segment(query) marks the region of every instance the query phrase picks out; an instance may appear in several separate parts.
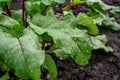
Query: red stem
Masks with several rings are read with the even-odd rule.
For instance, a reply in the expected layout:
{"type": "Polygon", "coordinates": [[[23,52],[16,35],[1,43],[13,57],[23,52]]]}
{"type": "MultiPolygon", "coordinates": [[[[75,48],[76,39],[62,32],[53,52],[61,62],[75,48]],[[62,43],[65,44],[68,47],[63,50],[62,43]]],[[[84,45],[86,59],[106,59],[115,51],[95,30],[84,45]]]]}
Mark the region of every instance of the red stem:
{"type": "Polygon", "coordinates": [[[22,21],[24,26],[24,17],[25,19],[24,14],[25,10],[24,5],[24,0],[22,0],[22,21]]]}
{"type": "Polygon", "coordinates": [[[25,26],[28,27],[27,17],[28,17],[26,12],[25,15],[25,26]]]}
{"type": "Polygon", "coordinates": [[[27,20],[26,22],[27,18],[27,13],[25,11],[25,0],[22,0],[22,18],[23,26],[27,27],[28,25],[27,20]]]}
{"type": "Polygon", "coordinates": [[[62,4],[60,4],[59,7],[60,9],[60,13],[63,14],[62,4]]]}
{"type": "Polygon", "coordinates": [[[12,17],[10,9],[9,9],[7,4],[6,3],[5,7],[7,11],[7,15],[10,17],[12,17]]]}

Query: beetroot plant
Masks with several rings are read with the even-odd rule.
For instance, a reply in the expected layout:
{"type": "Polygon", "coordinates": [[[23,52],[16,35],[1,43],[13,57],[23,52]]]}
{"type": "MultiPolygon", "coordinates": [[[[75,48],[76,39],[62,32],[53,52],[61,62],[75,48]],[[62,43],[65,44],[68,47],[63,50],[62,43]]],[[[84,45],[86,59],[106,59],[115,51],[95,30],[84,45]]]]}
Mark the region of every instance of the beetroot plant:
{"type": "Polygon", "coordinates": [[[53,8],[54,4],[58,3],[58,6],[60,3],[60,5],[66,1],[64,0],[21,0],[22,5],[22,9],[18,10],[10,10],[11,0],[0,0],[0,71],[6,71],[6,74],[0,79],[8,79],[9,77],[8,71],[14,71],[14,73],[17,77],[21,79],[25,79],[40,80],[41,73],[41,69],[45,69],[49,72],[47,78],[50,79],[56,78],[58,73],[57,68],[55,62],[51,56],[51,54],[55,54],[59,59],[63,60],[70,57],[72,59],[78,64],[83,66],[84,65],[88,64],[89,60],[91,56],[91,51],[94,50],[101,49],[105,51],[106,52],[111,52],[114,50],[110,47],[106,45],[107,39],[105,35],[99,35],[99,31],[98,26],[103,26],[108,27],[115,30],[120,30],[120,26],[117,22],[116,23],[114,18],[109,17],[109,12],[115,13],[119,13],[119,8],[117,8],[113,6],[109,6],[105,4],[100,0],[71,0],[69,4],[63,7],[62,5],[60,8],[61,12],[57,14],[54,13],[53,8]],[[84,11],[80,11],[78,15],[76,16],[75,17],[74,12],[70,6],[70,5],[74,6],[79,5],[79,6],[83,6],[83,4],[87,6],[89,10],[87,11],[89,12],[84,13],[84,11]],[[5,10],[2,10],[4,6],[5,10]]]}

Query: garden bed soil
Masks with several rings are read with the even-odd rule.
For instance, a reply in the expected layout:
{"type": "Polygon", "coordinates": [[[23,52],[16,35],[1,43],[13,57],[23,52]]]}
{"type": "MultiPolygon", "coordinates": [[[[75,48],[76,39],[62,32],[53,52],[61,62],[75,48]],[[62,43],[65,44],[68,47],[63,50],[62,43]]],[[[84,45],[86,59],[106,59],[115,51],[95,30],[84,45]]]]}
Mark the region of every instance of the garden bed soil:
{"type": "MultiPolygon", "coordinates": [[[[53,79],[56,80],[120,80],[120,31],[114,31],[106,28],[102,28],[101,26],[100,30],[100,34],[106,34],[108,38],[108,42],[107,45],[111,46],[114,50],[114,52],[112,53],[105,53],[105,52],[101,50],[93,51],[92,54],[91,58],[88,65],[84,66],[81,66],[75,63],[72,59],[68,59],[63,61],[58,59],[57,57],[53,56],[54,59],[57,65],[58,69],[58,75],[57,79],[53,79]]],[[[114,5],[116,6],[120,5],[120,0],[102,0],[106,3],[110,5],[114,5]]],[[[17,9],[21,8],[20,4],[20,0],[13,0],[12,9],[17,9]]],[[[111,15],[115,17],[118,22],[119,24],[120,22],[120,15],[115,15],[117,16],[111,15]]],[[[43,80],[45,80],[47,79],[43,76],[44,77],[43,80]]],[[[12,77],[12,75],[10,76],[12,77]]],[[[10,79],[12,80],[14,79],[10,79]]]]}

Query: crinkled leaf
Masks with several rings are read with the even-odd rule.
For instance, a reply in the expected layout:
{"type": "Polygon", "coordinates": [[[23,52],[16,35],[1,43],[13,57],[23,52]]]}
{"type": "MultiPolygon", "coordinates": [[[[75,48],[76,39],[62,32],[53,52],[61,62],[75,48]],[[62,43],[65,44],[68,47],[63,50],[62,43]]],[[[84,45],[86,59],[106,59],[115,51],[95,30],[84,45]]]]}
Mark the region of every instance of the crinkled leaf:
{"type": "Polygon", "coordinates": [[[113,49],[110,47],[105,46],[105,45],[107,41],[107,39],[105,35],[100,35],[98,36],[90,36],[90,43],[94,50],[95,49],[102,49],[107,52],[113,52],[113,49]]]}
{"type": "Polygon", "coordinates": [[[50,55],[46,54],[45,59],[45,63],[44,61],[43,68],[45,68],[49,73],[48,78],[51,79],[52,79],[56,78],[58,73],[57,74],[57,69],[56,65],[54,61],[50,55]]]}
{"type": "Polygon", "coordinates": [[[40,78],[40,65],[42,65],[44,61],[44,52],[40,49],[41,45],[39,44],[37,35],[28,28],[24,31],[23,37],[22,35],[20,38],[11,37],[13,36],[9,34],[2,31],[4,30],[0,29],[0,55],[3,55],[2,60],[4,60],[4,63],[12,69],[15,70],[15,74],[19,77],[23,79],[28,79],[30,78],[34,80],[39,80],[40,78]]]}
{"type": "Polygon", "coordinates": [[[77,17],[77,23],[79,26],[86,27],[87,28],[89,33],[93,35],[95,35],[99,34],[99,32],[98,28],[91,17],[90,18],[87,14],[83,13],[79,13],[79,15],[77,17]]]}

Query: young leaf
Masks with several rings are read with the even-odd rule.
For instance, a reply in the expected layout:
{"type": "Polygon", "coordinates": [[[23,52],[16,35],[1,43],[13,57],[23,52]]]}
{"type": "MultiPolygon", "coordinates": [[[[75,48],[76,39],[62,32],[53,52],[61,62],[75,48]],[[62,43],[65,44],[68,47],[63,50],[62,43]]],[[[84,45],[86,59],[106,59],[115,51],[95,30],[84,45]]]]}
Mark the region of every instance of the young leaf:
{"type": "Polygon", "coordinates": [[[95,35],[99,34],[99,32],[98,28],[91,17],[90,18],[87,14],[83,13],[79,13],[79,15],[77,17],[77,22],[76,23],[80,26],[82,26],[87,28],[89,33],[93,35],[95,35]]]}
{"type": "Polygon", "coordinates": [[[50,55],[46,54],[45,59],[45,61],[43,65],[43,68],[47,69],[47,70],[49,73],[48,77],[49,79],[53,79],[56,78],[58,73],[57,74],[57,69],[56,65],[54,61],[50,55]]]}

